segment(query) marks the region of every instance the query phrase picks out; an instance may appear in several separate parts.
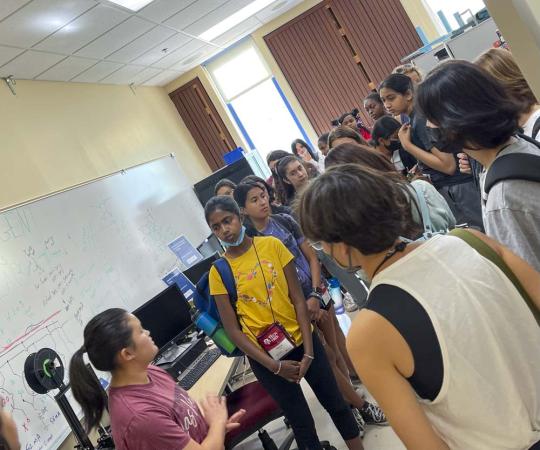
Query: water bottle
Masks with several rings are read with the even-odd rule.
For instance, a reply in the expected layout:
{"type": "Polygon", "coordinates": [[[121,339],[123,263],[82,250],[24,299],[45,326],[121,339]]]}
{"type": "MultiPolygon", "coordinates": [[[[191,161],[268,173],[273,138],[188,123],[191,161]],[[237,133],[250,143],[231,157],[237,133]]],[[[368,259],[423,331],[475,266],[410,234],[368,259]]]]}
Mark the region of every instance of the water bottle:
{"type": "Polygon", "coordinates": [[[221,348],[231,355],[236,349],[236,345],[232,342],[220,323],[219,323],[209,314],[205,312],[198,312],[195,316],[193,320],[197,327],[201,330],[221,348]]]}
{"type": "Polygon", "coordinates": [[[351,320],[345,312],[343,304],[343,296],[340,285],[339,280],[335,278],[331,278],[328,282],[330,295],[333,301],[337,319],[340,326],[345,336],[347,335],[349,330],[351,326],[351,320]]]}

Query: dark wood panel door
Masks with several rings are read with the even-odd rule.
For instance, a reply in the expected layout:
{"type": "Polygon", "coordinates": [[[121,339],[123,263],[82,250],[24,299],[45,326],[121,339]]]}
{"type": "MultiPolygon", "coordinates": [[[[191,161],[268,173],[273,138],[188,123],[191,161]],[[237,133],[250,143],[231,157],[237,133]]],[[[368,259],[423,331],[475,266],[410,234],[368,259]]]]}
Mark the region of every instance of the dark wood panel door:
{"type": "Polygon", "coordinates": [[[421,46],[421,42],[405,11],[398,0],[326,0],[264,37],[265,41],[318,135],[328,131],[332,120],[345,112],[358,107],[366,122],[372,122],[363,111],[362,101],[393,68],[400,63],[400,59],[421,46]]]}
{"type": "Polygon", "coordinates": [[[214,171],[224,166],[223,155],[237,147],[237,146],[218,113],[215,107],[199,79],[200,78],[196,78],[169,94],[169,95],[203,155],[211,168],[214,171]]]}

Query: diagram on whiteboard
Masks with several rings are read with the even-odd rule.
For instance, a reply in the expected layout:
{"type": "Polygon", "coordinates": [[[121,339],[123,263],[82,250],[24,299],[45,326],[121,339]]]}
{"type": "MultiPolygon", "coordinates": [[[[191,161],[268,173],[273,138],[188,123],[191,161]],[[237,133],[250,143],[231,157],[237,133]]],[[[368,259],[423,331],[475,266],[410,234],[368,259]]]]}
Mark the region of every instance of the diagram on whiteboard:
{"type": "MultiPolygon", "coordinates": [[[[200,242],[209,234],[199,202],[183,178],[174,159],[165,158],[128,171],[0,214],[0,400],[5,408],[12,413],[18,426],[22,448],[26,450],[55,449],[69,433],[68,426],[53,398],[55,391],[37,395],[26,383],[24,376],[24,363],[28,355],[46,347],[56,350],[67,369],[72,353],[82,345],[84,325],[97,313],[107,308],[118,306],[132,311],[165,287],[161,278],[175,263],[175,258],[166,245],[181,233],[194,242],[200,242]]],[[[73,401],[74,410],[79,411],[79,406],[73,401]]]]}

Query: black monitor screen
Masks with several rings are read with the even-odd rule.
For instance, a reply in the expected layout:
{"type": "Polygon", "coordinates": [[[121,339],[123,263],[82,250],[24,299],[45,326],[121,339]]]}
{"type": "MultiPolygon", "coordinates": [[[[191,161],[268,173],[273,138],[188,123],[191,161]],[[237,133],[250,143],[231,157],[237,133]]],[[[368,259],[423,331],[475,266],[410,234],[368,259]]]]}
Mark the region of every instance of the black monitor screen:
{"type": "Polygon", "coordinates": [[[208,177],[200,181],[194,185],[195,192],[203,207],[210,198],[214,196],[214,188],[218,181],[225,178],[229,179],[237,184],[246,176],[254,174],[253,170],[245,158],[241,158],[241,159],[218,170],[208,177]]]}
{"type": "Polygon", "coordinates": [[[136,309],[133,313],[141,322],[143,327],[149,331],[155,343],[160,350],[165,348],[169,343],[181,337],[192,326],[192,322],[190,312],[190,308],[184,296],[176,284],[170,286],[140,307],[136,309]]]}
{"type": "Polygon", "coordinates": [[[186,277],[195,285],[196,285],[205,273],[210,271],[212,265],[214,261],[215,261],[219,258],[219,254],[217,253],[212,255],[199,262],[187,269],[183,272],[186,277]]]}

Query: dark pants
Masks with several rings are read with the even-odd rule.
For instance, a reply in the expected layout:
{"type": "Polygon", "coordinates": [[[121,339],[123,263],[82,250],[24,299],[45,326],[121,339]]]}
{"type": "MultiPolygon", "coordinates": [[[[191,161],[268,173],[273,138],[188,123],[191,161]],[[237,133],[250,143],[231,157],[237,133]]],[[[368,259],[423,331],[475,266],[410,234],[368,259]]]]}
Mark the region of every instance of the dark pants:
{"type": "Polygon", "coordinates": [[[472,180],[468,182],[454,185],[439,187],[438,191],[446,200],[455,217],[457,225],[465,223],[481,231],[484,231],[482,215],[480,191],[472,180]]]}
{"type": "MultiPolygon", "coordinates": [[[[299,450],[322,450],[315,427],[314,421],[306,400],[299,384],[289,382],[280,376],[274,374],[257,362],[249,358],[251,367],[258,380],[277,403],[283,411],[293,430],[299,450]]],[[[329,414],[343,439],[347,441],[359,437],[359,430],[351,410],[344,400],[338,388],[337,384],[321,343],[315,333],[313,337],[314,359],[307,372],[305,378],[311,387],[319,401],[329,414]]],[[[305,353],[302,344],[283,359],[300,361],[305,353]]]]}

